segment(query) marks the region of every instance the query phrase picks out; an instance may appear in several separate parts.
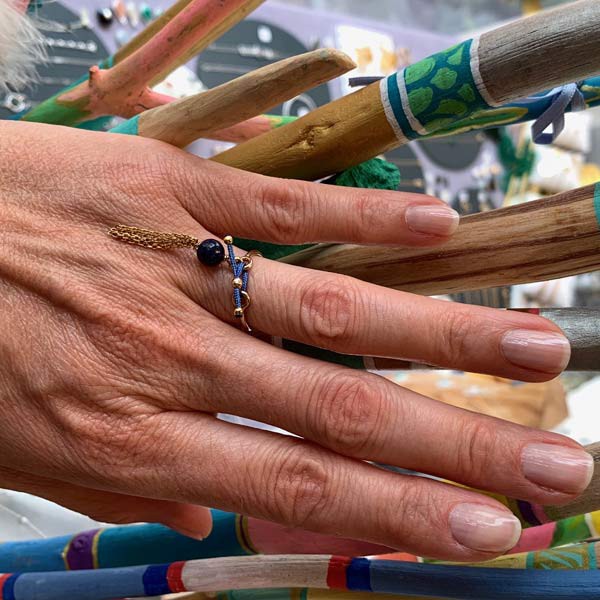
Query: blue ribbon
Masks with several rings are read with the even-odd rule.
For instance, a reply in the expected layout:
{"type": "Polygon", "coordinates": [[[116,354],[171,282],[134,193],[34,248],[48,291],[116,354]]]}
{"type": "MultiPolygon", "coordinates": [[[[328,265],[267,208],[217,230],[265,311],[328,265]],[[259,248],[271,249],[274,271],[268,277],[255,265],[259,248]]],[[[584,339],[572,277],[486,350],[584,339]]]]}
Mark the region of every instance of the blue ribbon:
{"type": "Polygon", "coordinates": [[[580,89],[578,83],[572,83],[556,88],[548,92],[547,96],[555,96],[548,109],[541,114],[531,127],[531,133],[534,143],[544,145],[552,144],[563,130],[565,123],[565,113],[568,108],[573,112],[585,110],[586,106],[584,96],[580,89]],[[546,129],[551,126],[551,132],[546,132],[546,129]]]}

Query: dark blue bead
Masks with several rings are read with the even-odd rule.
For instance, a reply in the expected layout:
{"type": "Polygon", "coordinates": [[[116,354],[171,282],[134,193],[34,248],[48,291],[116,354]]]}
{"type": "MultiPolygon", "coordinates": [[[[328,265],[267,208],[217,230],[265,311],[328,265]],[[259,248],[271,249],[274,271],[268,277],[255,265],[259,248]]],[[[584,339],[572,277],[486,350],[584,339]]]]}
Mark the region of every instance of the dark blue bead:
{"type": "Polygon", "coordinates": [[[225,257],[225,251],[223,245],[218,240],[212,239],[206,239],[200,243],[197,249],[197,256],[201,263],[207,266],[215,266],[221,263],[225,257]]]}

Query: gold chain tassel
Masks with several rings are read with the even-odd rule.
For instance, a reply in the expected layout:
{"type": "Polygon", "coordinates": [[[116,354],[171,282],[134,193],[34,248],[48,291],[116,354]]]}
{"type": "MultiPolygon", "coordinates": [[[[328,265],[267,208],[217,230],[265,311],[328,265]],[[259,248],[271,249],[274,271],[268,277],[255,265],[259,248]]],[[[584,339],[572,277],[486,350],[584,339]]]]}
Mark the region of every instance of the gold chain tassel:
{"type": "Polygon", "coordinates": [[[131,244],[148,248],[156,249],[197,248],[200,242],[197,238],[184,234],[161,232],[130,226],[120,225],[111,228],[108,232],[110,236],[118,240],[131,244]]]}

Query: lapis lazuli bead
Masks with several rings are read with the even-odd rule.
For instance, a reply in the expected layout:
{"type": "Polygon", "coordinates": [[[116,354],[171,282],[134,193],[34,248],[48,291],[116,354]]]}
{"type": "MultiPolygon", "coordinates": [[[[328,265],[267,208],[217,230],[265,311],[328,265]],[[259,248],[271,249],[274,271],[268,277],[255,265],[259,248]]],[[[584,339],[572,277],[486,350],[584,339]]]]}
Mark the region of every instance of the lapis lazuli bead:
{"type": "Polygon", "coordinates": [[[197,256],[201,263],[207,266],[215,266],[221,263],[225,257],[225,251],[223,246],[217,239],[206,239],[199,244],[197,248],[197,256]]]}

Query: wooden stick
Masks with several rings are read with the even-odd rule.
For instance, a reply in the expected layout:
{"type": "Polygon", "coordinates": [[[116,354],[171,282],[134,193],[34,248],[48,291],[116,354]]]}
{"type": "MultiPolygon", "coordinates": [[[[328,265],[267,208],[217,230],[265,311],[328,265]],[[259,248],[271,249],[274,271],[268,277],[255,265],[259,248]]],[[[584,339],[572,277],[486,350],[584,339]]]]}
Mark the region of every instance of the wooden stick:
{"type": "Polygon", "coordinates": [[[209,137],[216,140],[231,142],[236,144],[244,142],[282,126],[296,119],[296,117],[290,116],[268,115],[261,115],[218,131],[212,132],[209,137]]]}
{"type": "Polygon", "coordinates": [[[191,0],[186,3],[176,5],[178,12],[143,45],[110,68],[102,69],[98,66],[91,67],[88,79],[43,102],[23,116],[23,120],[68,125],[73,125],[105,115],[116,115],[129,118],[146,110],[170,102],[172,98],[153,92],[148,86],[163,75],[189,59],[192,54],[205,47],[228,27],[241,20],[263,0],[191,0]]]}
{"type": "MultiPolygon", "coordinates": [[[[161,81],[171,72],[179,66],[183,65],[194,57],[238,23],[244,19],[266,0],[245,0],[236,11],[229,12],[224,19],[219,22],[205,35],[199,38],[188,48],[172,63],[150,81],[151,86],[161,81]]],[[[233,0],[220,0],[221,3],[230,2],[233,0]]]]}
{"type": "Polygon", "coordinates": [[[185,8],[189,5],[192,0],[178,0],[157,18],[152,21],[141,31],[119,49],[114,56],[114,64],[118,64],[124,59],[140,48],[160,31],[185,8]]]}
{"type": "Polygon", "coordinates": [[[553,279],[600,269],[600,187],[596,184],[524,204],[465,217],[453,238],[442,247],[428,248],[401,248],[365,247],[342,245],[320,245],[286,257],[281,261],[315,269],[340,273],[384,286],[426,295],[441,294],[553,279]]]}
{"type": "MultiPolygon", "coordinates": [[[[332,79],[355,68],[353,61],[346,54],[334,49],[321,49],[283,60],[256,70],[206,92],[176,101],[144,112],[137,118],[137,135],[161,140],[179,147],[184,147],[200,137],[208,137],[213,133],[250,119],[296,95],[332,79]]],[[[132,123],[125,123],[122,127],[128,130],[132,123]]],[[[118,126],[114,131],[120,131],[118,126]]]]}
{"type": "Polygon", "coordinates": [[[493,106],[596,73],[599,67],[596,57],[600,51],[600,4],[595,0],[580,1],[512,23],[426,59],[384,80],[315,110],[293,123],[223,153],[213,160],[250,171],[287,178],[316,179],[351,167],[414,138],[432,134],[493,106]]]}
{"type": "MultiPolygon", "coordinates": [[[[163,72],[157,73],[151,81],[150,85],[154,85],[164,79],[171,71],[184,64],[204,49],[261,5],[265,0],[251,0],[244,4],[239,12],[231,14],[223,20],[206,35],[200,38],[163,72]]],[[[135,52],[155,36],[186,8],[194,0],[179,0],[117,51],[114,56],[114,64],[117,64],[135,52]]]]}

